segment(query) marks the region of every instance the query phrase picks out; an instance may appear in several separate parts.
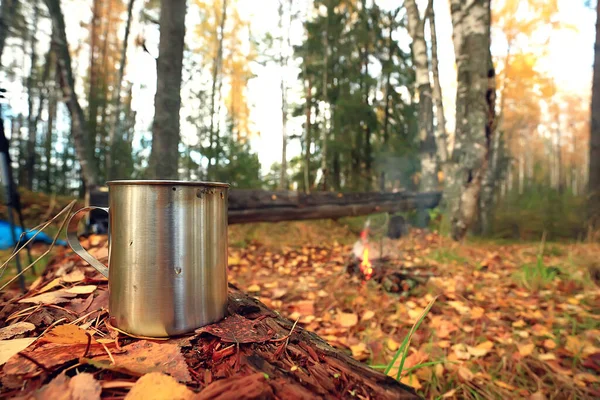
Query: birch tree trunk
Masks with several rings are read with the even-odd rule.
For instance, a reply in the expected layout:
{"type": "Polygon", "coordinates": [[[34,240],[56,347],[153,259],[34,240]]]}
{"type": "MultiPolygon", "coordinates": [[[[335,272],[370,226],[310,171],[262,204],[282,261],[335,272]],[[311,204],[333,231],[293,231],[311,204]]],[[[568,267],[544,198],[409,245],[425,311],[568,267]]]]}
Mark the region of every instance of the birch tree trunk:
{"type": "Polygon", "coordinates": [[[281,78],[280,82],[281,98],[282,128],[282,153],[280,177],[279,188],[284,191],[287,187],[287,122],[288,118],[287,89],[287,84],[285,78],[285,74],[288,61],[287,50],[291,48],[290,28],[292,20],[292,0],[289,0],[289,16],[287,33],[284,36],[284,18],[285,14],[284,3],[285,0],[280,0],[279,5],[279,24],[281,36],[280,41],[280,64],[281,78]],[[284,49],[284,42],[285,44],[285,52],[284,49]]]}
{"type": "Polygon", "coordinates": [[[180,117],[179,117],[181,101],[180,91],[182,75],[182,68],[184,44],[186,4],[186,0],[161,0],[159,55],[157,61],[157,88],[155,98],[155,113],[153,127],[152,147],[149,165],[149,177],[157,179],[178,179],[178,162],[179,156],[178,147],[180,140],[180,117]]]}
{"type": "Polygon", "coordinates": [[[433,87],[432,94],[435,107],[436,124],[435,125],[435,133],[437,145],[437,154],[438,160],[441,164],[444,175],[448,159],[448,150],[446,125],[446,121],[444,112],[442,91],[439,76],[439,63],[437,49],[437,37],[435,21],[435,15],[433,5],[433,0],[429,0],[427,18],[429,23],[431,40],[431,68],[433,80],[433,87]]]}
{"type": "Polygon", "coordinates": [[[95,160],[86,150],[86,140],[89,136],[88,126],[82,109],[79,103],[75,88],[73,73],[71,65],[71,61],[66,34],[64,18],[60,4],[60,0],[45,0],[52,21],[53,29],[53,41],[55,45],[57,65],[59,80],[63,95],[70,115],[71,123],[71,131],[76,154],[81,168],[81,174],[86,186],[88,190],[92,189],[98,185],[98,169],[95,160]]]}
{"type": "Polygon", "coordinates": [[[119,131],[119,136],[117,139],[117,133],[120,127],[121,101],[121,97],[122,83],[124,75],[124,71],[127,60],[127,50],[132,18],[133,5],[135,0],[129,0],[128,6],[127,17],[125,32],[121,50],[121,55],[117,80],[114,95],[114,106],[109,136],[109,150],[106,155],[106,168],[108,180],[116,177],[120,170],[112,163],[121,163],[117,156],[117,149],[122,141],[122,135],[119,131]]]}
{"type": "Polygon", "coordinates": [[[408,24],[408,30],[412,40],[412,54],[416,75],[416,84],[419,104],[418,123],[419,128],[420,152],[421,165],[420,192],[433,191],[437,189],[437,174],[436,147],[433,129],[433,114],[432,91],[429,78],[429,65],[427,51],[427,47],[424,35],[424,19],[421,19],[419,13],[415,0],[406,0],[405,4],[407,12],[408,24]]]}
{"type": "Polygon", "coordinates": [[[217,85],[221,69],[223,49],[224,29],[227,16],[227,0],[223,0],[219,30],[216,35],[217,41],[217,53],[215,56],[212,73],[211,92],[210,122],[209,135],[209,144],[211,152],[208,165],[209,174],[207,175],[211,176],[213,167],[218,164],[218,142],[218,133],[216,133],[217,138],[215,138],[215,130],[218,130],[219,118],[219,112],[217,112],[215,116],[215,110],[217,101],[216,97],[220,92],[220,84],[217,85]]]}
{"type": "Polygon", "coordinates": [[[451,227],[451,235],[454,240],[462,240],[477,216],[482,181],[487,168],[493,125],[495,94],[495,75],[493,67],[489,65],[490,55],[490,27],[491,13],[489,0],[475,0],[468,2],[461,0],[451,0],[451,13],[453,28],[453,38],[457,67],[457,84],[455,145],[452,156],[454,165],[445,189],[445,194],[449,207],[451,227]]]}
{"type": "Polygon", "coordinates": [[[311,189],[310,171],[311,149],[311,127],[312,93],[312,86],[311,82],[310,77],[307,76],[306,81],[306,87],[305,124],[305,143],[304,166],[304,185],[305,193],[310,193],[311,189]]]}
{"type": "MultiPolygon", "coordinates": [[[[330,126],[328,126],[327,115],[324,111],[323,115],[324,121],[322,135],[321,163],[322,181],[322,190],[326,191],[328,182],[327,155],[327,142],[329,135],[330,126]]],[[[329,54],[329,37],[328,39],[329,30],[328,19],[327,21],[327,27],[324,33],[324,60],[323,83],[323,97],[326,104],[328,104],[328,68],[329,62],[328,58],[329,54]]],[[[329,6],[327,12],[329,15],[329,6]]]]}

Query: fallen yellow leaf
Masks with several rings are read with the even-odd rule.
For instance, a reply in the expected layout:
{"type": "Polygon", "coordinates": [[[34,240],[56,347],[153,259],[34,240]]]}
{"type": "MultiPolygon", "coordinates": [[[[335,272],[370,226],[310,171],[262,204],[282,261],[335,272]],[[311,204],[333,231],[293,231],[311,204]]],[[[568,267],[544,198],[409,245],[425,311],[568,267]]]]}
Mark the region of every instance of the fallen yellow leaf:
{"type": "Polygon", "coordinates": [[[372,319],[375,315],[374,311],[368,310],[364,312],[361,318],[362,321],[366,321],[372,319]]]}
{"type": "Polygon", "coordinates": [[[347,328],[354,326],[358,323],[358,317],[356,314],[352,313],[346,313],[340,312],[337,316],[337,323],[341,326],[347,328]]]}
{"type": "Polygon", "coordinates": [[[261,290],[260,286],[256,284],[253,284],[249,287],[248,287],[247,291],[252,292],[259,292],[261,290]]]}
{"type": "Polygon", "coordinates": [[[73,325],[66,324],[57,326],[52,329],[41,338],[42,341],[53,343],[64,344],[86,344],[91,341],[92,344],[96,342],[93,338],[89,337],[87,333],[82,329],[77,326],[73,325]]]}
{"type": "Polygon", "coordinates": [[[497,380],[493,382],[498,386],[505,389],[513,391],[517,389],[517,388],[513,386],[502,381],[497,380]]]}
{"type": "Polygon", "coordinates": [[[516,328],[521,328],[526,326],[526,325],[525,321],[521,320],[519,320],[512,323],[512,326],[516,328]]]}
{"type": "Polygon", "coordinates": [[[519,344],[517,345],[519,353],[523,357],[531,355],[535,347],[535,344],[531,343],[526,343],[528,344],[519,344]]]}
{"type": "Polygon", "coordinates": [[[127,400],[165,399],[191,400],[195,397],[195,393],[172,377],[158,372],[152,372],[145,375],[138,379],[125,398],[127,400]]]}
{"type": "Polygon", "coordinates": [[[387,346],[389,350],[394,351],[398,350],[399,346],[399,345],[393,338],[389,338],[387,341],[387,346]]]}
{"type": "Polygon", "coordinates": [[[350,346],[351,351],[354,358],[360,361],[364,360],[368,357],[368,353],[366,344],[362,342],[355,345],[350,346]]]}
{"type": "Polygon", "coordinates": [[[459,377],[464,381],[467,382],[471,381],[474,377],[474,375],[468,368],[461,366],[460,368],[459,366],[458,373],[459,377]]]}
{"type": "Polygon", "coordinates": [[[556,348],[556,344],[554,340],[550,339],[545,339],[543,343],[543,346],[547,349],[551,350],[556,348]]]}
{"type": "Polygon", "coordinates": [[[421,388],[422,386],[419,381],[419,380],[416,375],[410,374],[412,375],[401,377],[401,382],[412,387],[417,390],[421,388]]]}
{"type": "Polygon", "coordinates": [[[480,319],[485,313],[485,309],[481,307],[475,307],[471,309],[471,313],[470,315],[472,319],[480,319]]]}
{"type": "Polygon", "coordinates": [[[470,346],[467,346],[467,349],[468,353],[475,357],[481,357],[485,355],[493,348],[494,344],[490,341],[486,341],[474,347],[470,346]]]}

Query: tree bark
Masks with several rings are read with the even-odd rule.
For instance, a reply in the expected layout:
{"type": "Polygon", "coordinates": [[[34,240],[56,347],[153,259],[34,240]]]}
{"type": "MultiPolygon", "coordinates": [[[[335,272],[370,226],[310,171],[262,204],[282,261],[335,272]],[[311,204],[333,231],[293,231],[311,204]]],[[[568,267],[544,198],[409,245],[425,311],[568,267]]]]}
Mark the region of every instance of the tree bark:
{"type": "Polygon", "coordinates": [[[186,0],[161,0],[159,56],[157,62],[157,88],[155,98],[155,113],[153,127],[152,147],[149,165],[149,177],[157,179],[178,179],[178,162],[179,156],[178,147],[180,139],[180,117],[179,117],[181,102],[180,90],[181,84],[185,29],[186,0]]]}
{"type": "Polygon", "coordinates": [[[306,76],[306,87],[305,122],[305,143],[304,166],[304,185],[305,193],[310,193],[311,189],[310,171],[311,149],[311,121],[312,99],[312,86],[311,82],[310,77],[306,76]]]}
{"type": "Polygon", "coordinates": [[[457,68],[457,84],[455,145],[452,156],[454,164],[452,168],[452,181],[447,184],[444,194],[448,202],[451,220],[451,235],[454,240],[462,240],[476,217],[480,196],[481,185],[487,166],[493,128],[493,114],[495,99],[495,75],[493,66],[490,66],[490,27],[491,13],[489,0],[475,0],[467,4],[460,0],[451,0],[451,13],[453,28],[453,37],[457,68]]]}
{"type": "Polygon", "coordinates": [[[437,144],[437,154],[438,160],[442,165],[443,171],[448,161],[448,150],[446,126],[446,121],[444,112],[442,91],[439,76],[439,63],[437,49],[437,37],[435,21],[435,15],[433,5],[433,0],[429,0],[428,9],[428,14],[427,18],[429,23],[431,39],[431,68],[433,80],[433,87],[432,94],[436,112],[435,114],[436,118],[435,133],[437,144]]]}
{"type": "Polygon", "coordinates": [[[122,168],[118,168],[113,163],[119,164],[121,160],[117,158],[117,148],[122,142],[123,135],[119,132],[120,126],[121,102],[121,93],[125,67],[127,60],[127,53],[128,43],[132,19],[132,13],[135,0],[129,0],[128,6],[126,26],[125,27],[125,33],[122,45],[119,69],[116,85],[114,91],[114,106],[109,136],[109,150],[106,156],[106,165],[107,177],[109,180],[117,177],[122,172],[122,168]]]}
{"type": "MultiPolygon", "coordinates": [[[[327,116],[324,112],[324,124],[322,134],[321,156],[322,190],[326,191],[328,183],[327,152],[327,143],[329,135],[330,126],[328,126],[327,116]]],[[[325,103],[329,105],[328,98],[328,79],[329,57],[329,17],[330,9],[328,4],[327,9],[327,15],[326,28],[324,32],[324,56],[323,87],[323,98],[325,103]]],[[[331,125],[332,115],[330,115],[331,120],[329,122],[331,125]]]]}
{"type": "Polygon", "coordinates": [[[416,83],[419,105],[418,119],[420,148],[421,168],[421,174],[419,185],[421,191],[431,191],[436,189],[438,184],[437,173],[436,146],[433,125],[433,114],[432,91],[429,76],[429,62],[427,52],[427,46],[424,35],[424,19],[420,18],[419,11],[415,0],[407,0],[405,3],[407,12],[408,26],[408,30],[412,40],[412,45],[411,43],[413,62],[415,66],[416,83]]]}
{"type": "Polygon", "coordinates": [[[12,25],[16,12],[18,5],[18,0],[3,0],[0,5],[0,68],[2,65],[1,60],[7,37],[9,36],[9,31],[12,25]]]}
{"type": "Polygon", "coordinates": [[[71,63],[71,57],[69,51],[65,28],[64,19],[60,4],[60,0],[44,0],[47,6],[52,20],[53,30],[53,40],[56,47],[57,62],[60,84],[63,94],[71,119],[71,130],[76,153],[80,164],[82,176],[88,190],[92,189],[98,185],[98,171],[95,159],[86,150],[86,141],[90,136],[84,114],[77,97],[71,63]]]}
{"type": "MultiPolygon", "coordinates": [[[[286,67],[288,63],[288,57],[284,55],[284,26],[283,22],[284,18],[284,0],[280,0],[279,5],[279,23],[281,36],[280,41],[280,65],[281,77],[280,84],[281,96],[282,128],[282,153],[280,177],[279,188],[282,190],[286,189],[287,185],[287,122],[288,118],[287,91],[287,84],[285,78],[286,67]]],[[[292,20],[292,0],[289,0],[289,16],[287,33],[285,38],[286,52],[291,46],[290,28],[292,20]]]]}
{"type": "MultiPolygon", "coordinates": [[[[28,131],[27,154],[25,162],[25,175],[26,181],[24,186],[29,190],[33,190],[33,183],[35,171],[36,151],[35,147],[37,132],[37,122],[34,113],[34,85],[40,83],[36,77],[36,69],[37,59],[36,46],[37,42],[36,37],[39,9],[37,0],[33,0],[33,4],[34,10],[33,15],[32,28],[30,31],[30,63],[31,63],[29,75],[27,79],[28,115],[28,131]]],[[[43,102],[40,91],[39,99],[41,108],[43,102]]],[[[47,64],[45,68],[49,66],[47,64]]]]}
{"type": "Polygon", "coordinates": [[[57,98],[56,89],[53,84],[49,89],[48,110],[48,116],[46,134],[44,146],[45,166],[44,180],[46,193],[50,193],[53,192],[52,183],[52,153],[53,143],[54,121],[56,120],[57,106],[57,98]]]}
{"type": "Polygon", "coordinates": [[[209,133],[209,140],[211,152],[208,167],[210,177],[212,173],[212,167],[218,165],[218,133],[217,134],[217,138],[215,138],[215,128],[218,132],[219,112],[215,116],[215,109],[217,100],[216,97],[220,92],[221,85],[217,86],[217,83],[221,69],[223,49],[224,31],[227,14],[227,0],[223,0],[222,7],[220,25],[216,36],[218,41],[217,46],[217,53],[214,60],[212,75],[211,90],[210,124],[209,133]],[[217,92],[217,87],[220,90],[217,92]]]}

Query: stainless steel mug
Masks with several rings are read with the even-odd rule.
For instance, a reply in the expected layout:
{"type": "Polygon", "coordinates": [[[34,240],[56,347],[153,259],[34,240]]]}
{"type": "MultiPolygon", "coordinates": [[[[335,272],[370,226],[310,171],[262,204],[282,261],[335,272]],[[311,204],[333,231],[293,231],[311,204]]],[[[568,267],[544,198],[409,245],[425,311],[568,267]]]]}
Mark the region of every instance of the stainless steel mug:
{"type": "Polygon", "coordinates": [[[225,315],[227,304],[227,237],[228,184],[220,183],[150,180],[122,180],[108,182],[109,192],[109,208],[85,207],[74,213],[68,223],[67,238],[70,246],[77,254],[109,279],[109,314],[113,325],[126,332],[137,335],[153,337],[163,337],[185,333],[222,319],[225,315]],[[93,209],[101,209],[109,213],[109,264],[108,268],[85,251],[77,239],[77,226],[83,215],[93,209]]]}

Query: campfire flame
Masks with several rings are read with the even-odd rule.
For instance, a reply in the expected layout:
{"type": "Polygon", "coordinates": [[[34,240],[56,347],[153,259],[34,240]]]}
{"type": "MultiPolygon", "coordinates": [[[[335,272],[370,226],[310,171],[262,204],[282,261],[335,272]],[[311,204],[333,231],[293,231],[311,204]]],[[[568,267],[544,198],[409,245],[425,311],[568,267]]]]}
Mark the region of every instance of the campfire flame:
{"type": "Polygon", "coordinates": [[[369,252],[368,247],[365,247],[363,253],[362,261],[360,265],[360,269],[364,276],[366,280],[370,279],[373,273],[373,270],[372,265],[369,259],[369,252]]]}

